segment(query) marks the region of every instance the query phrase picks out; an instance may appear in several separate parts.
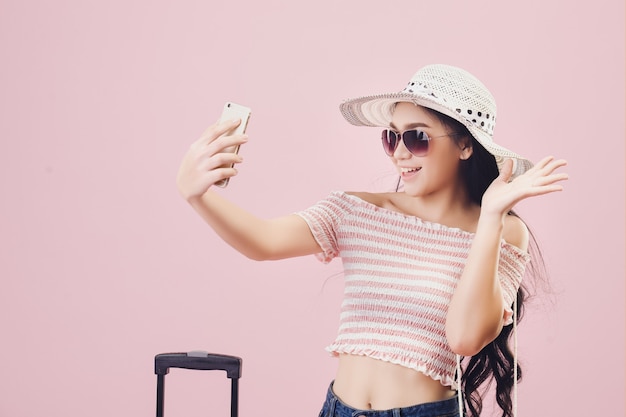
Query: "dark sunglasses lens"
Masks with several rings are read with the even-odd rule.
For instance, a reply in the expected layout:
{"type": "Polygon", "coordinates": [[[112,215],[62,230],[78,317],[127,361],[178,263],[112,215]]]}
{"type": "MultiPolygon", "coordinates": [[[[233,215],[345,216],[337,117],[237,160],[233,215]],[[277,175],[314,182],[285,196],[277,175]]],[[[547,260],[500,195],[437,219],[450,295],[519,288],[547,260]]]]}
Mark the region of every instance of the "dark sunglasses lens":
{"type": "Polygon", "coordinates": [[[382,131],[381,137],[384,150],[390,156],[392,156],[396,148],[397,144],[397,137],[396,133],[390,130],[386,129],[382,131]]]}
{"type": "Polygon", "coordinates": [[[412,154],[416,156],[421,156],[426,155],[429,145],[429,139],[428,135],[424,132],[419,130],[413,129],[415,130],[410,130],[403,133],[403,140],[406,147],[408,151],[412,154]]]}

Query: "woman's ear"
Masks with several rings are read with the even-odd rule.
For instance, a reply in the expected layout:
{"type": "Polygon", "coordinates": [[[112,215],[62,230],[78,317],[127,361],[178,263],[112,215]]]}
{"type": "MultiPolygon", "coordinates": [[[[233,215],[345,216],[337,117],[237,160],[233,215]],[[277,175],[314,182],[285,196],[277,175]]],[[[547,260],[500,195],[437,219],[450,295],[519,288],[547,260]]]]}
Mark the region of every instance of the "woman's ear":
{"type": "Polygon", "coordinates": [[[461,142],[460,147],[460,159],[462,160],[466,160],[470,158],[470,157],[473,153],[473,149],[472,142],[471,140],[466,138],[461,142]]]}

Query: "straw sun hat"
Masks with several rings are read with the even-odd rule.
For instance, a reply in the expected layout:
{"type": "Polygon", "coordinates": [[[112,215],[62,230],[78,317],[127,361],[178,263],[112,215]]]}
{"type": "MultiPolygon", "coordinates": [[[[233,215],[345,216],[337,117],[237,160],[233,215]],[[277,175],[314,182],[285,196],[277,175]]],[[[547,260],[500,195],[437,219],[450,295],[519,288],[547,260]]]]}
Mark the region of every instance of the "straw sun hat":
{"type": "Polygon", "coordinates": [[[478,79],[466,71],[452,66],[436,64],[423,67],[413,76],[406,87],[401,92],[366,96],[344,101],[340,106],[341,113],[349,123],[360,126],[389,127],[395,104],[399,102],[409,102],[432,109],[451,117],[465,125],[476,140],[489,152],[495,156],[499,169],[505,160],[510,158],[514,162],[512,178],[520,175],[533,166],[530,161],[493,142],[493,135],[496,119],[496,104],[492,95],[478,79]]]}

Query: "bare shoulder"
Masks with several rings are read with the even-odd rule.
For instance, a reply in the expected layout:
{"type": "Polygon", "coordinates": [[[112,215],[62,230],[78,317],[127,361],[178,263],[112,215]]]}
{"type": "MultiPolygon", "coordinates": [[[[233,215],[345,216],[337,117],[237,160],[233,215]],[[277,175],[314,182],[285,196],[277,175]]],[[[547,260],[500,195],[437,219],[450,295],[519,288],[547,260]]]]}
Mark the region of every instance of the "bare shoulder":
{"type": "Polygon", "coordinates": [[[518,217],[514,215],[507,215],[504,222],[503,237],[506,242],[524,251],[527,251],[529,239],[529,232],[527,227],[523,221],[518,217]]]}

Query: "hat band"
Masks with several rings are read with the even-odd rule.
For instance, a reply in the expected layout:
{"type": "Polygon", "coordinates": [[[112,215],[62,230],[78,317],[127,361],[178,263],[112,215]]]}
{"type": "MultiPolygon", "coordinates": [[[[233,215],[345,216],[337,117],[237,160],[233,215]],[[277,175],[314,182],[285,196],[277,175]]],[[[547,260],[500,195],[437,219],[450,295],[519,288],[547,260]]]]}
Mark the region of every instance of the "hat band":
{"type": "MultiPolygon", "coordinates": [[[[492,136],[495,125],[495,115],[482,110],[474,109],[466,107],[456,106],[454,108],[460,117],[466,121],[465,125],[472,124],[477,128],[492,136]]],[[[451,107],[445,97],[439,96],[437,92],[420,81],[410,81],[406,87],[400,92],[403,93],[414,94],[422,96],[428,96],[433,98],[441,105],[447,108],[451,107]]]]}
{"type": "Polygon", "coordinates": [[[416,82],[410,81],[406,87],[400,93],[409,93],[414,94],[419,93],[437,98],[440,98],[436,95],[435,91],[427,87],[424,83],[420,82],[416,82]]]}

